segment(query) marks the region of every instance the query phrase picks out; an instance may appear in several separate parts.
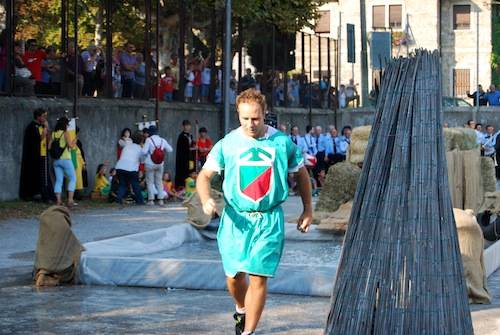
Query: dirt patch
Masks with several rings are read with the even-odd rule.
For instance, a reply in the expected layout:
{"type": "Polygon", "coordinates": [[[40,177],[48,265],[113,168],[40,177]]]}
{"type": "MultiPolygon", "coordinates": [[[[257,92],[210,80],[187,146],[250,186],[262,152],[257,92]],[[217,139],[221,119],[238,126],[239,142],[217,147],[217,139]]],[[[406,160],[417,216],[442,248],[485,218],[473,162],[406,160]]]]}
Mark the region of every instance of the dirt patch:
{"type": "MultiPolygon", "coordinates": [[[[31,218],[36,217],[53,204],[47,204],[47,203],[32,201],[27,201],[16,200],[12,201],[6,201],[0,202],[0,225],[4,220],[14,219],[31,218]]],[[[121,205],[113,203],[101,202],[86,200],[78,201],[78,205],[73,207],[70,211],[77,212],[94,209],[111,208],[120,208],[121,205]]]]}

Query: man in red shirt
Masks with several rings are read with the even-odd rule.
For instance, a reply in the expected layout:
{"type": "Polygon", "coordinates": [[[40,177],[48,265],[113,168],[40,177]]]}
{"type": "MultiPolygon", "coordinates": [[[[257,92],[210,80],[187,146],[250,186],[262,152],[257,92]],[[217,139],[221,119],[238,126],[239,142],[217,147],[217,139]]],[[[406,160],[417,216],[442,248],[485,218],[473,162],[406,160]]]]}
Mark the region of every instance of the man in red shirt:
{"type": "Polygon", "coordinates": [[[37,49],[37,41],[34,39],[29,39],[26,43],[26,49],[24,54],[22,58],[26,66],[30,71],[32,75],[36,82],[35,87],[35,94],[41,93],[42,85],[42,61],[46,58],[46,54],[44,50],[37,49]]]}
{"type": "Polygon", "coordinates": [[[172,72],[170,67],[168,65],[165,69],[165,76],[161,79],[160,84],[160,100],[162,97],[164,101],[171,102],[173,101],[173,96],[175,80],[175,77],[172,76],[172,72]]]}

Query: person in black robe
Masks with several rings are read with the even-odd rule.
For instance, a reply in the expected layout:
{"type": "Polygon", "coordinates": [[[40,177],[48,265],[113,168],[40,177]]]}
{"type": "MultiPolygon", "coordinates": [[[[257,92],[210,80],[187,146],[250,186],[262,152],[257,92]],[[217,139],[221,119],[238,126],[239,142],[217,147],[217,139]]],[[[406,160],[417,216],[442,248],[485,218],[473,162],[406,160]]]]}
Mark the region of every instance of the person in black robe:
{"type": "Polygon", "coordinates": [[[190,172],[195,169],[194,159],[194,153],[196,149],[191,132],[192,125],[189,120],[182,121],[183,131],[179,134],[177,142],[176,151],[176,163],[175,188],[181,188],[185,187],[185,179],[189,177],[190,172]]]}
{"type": "Polygon", "coordinates": [[[54,200],[53,188],[51,183],[49,171],[48,148],[49,131],[47,119],[47,111],[41,108],[37,108],[33,113],[34,119],[26,128],[24,132],[20,182],[19,191],[19,197],[24,200],[32,200],[41,196],[41,201],[48,202],[54,200]]]}

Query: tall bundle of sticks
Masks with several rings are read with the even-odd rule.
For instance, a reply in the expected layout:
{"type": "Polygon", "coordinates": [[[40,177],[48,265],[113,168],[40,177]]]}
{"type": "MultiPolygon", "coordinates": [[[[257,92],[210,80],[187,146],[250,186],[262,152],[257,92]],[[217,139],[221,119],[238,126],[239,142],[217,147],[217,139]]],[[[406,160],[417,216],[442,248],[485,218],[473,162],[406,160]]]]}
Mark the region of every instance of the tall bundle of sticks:
{"type": "Polygon", "coordinates": [[[335,282],[325,334],[402,334],[473,334],[472,325],[449,189],[442,124],[441,97],[441,73],[439,53],[420,50],[412,57],[393,60],[386,69],[383,77],[374,124],[369,140],[362,173],[357,188],[352,211],[335,282]]]}

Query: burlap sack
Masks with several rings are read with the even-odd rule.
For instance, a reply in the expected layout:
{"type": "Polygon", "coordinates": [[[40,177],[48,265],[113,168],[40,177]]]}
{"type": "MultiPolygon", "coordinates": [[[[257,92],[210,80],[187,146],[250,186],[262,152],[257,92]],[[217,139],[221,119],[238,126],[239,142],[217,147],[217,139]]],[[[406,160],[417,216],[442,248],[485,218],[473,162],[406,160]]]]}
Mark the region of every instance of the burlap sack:
{"type": "Polygon", "coordinates": [[[85,250],[71,230],[71,221],[68,209],[62,206],[52,206],[41,214],[40,219],[40,226],[35,256],[34,272],[35,276],[34,280],[36,285],[43,286],[47,285],[52,286],[59,284],[73,281],[80,257],[81,252],[85,250]]]}
{"type": "MultiPolygon", "coordinates": [[[[201,202],[197,192],[195,192],[183,202],[183,206],[187,208],[187,216],[186,220],[190,223],[196,228],[201,229],[205,228],[210,222],[212,218],[204,213],[201,202]]],[[[221,215],[225,204],[223,196],[221,192],[211,189],[211,197],[215,200],[216,204],[216,211],[219,216],[221,215]]]]}
{"type": "Polygon", "coordinates": [[[464,275],[467,287],[469,299],[469,303],[482,304],[487,304],[491,303],[491,297],[487,288],[487,281],[484,264],[484,243],[482,231],[471,210],[463,210],[454,208],[454,213],[458,235],[461,255],[464,268],[464,275]]]}

